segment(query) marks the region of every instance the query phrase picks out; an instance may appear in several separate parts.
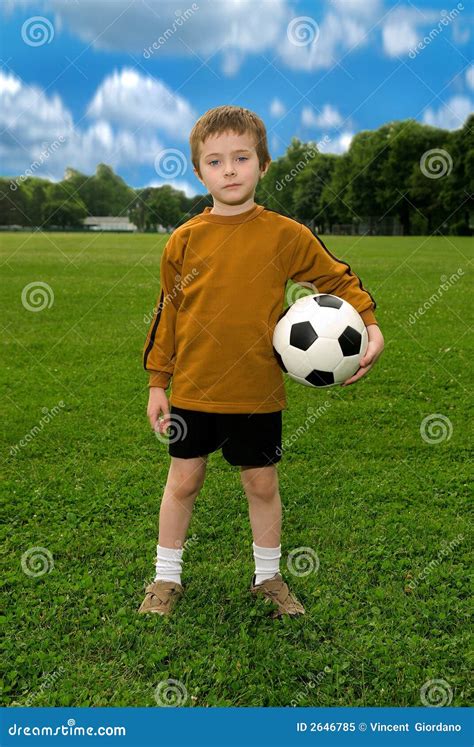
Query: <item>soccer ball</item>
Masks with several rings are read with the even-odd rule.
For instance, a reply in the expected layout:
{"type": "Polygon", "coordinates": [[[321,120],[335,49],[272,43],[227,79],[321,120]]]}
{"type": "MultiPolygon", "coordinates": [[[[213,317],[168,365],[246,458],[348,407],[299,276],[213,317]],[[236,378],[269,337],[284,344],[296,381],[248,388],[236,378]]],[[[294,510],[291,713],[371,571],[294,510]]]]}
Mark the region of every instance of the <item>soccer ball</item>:
{"type": "Polygon", "coordinates": [[[350,303],[334,295],[328,294],[314,294],[300,298],[283,312],[275,327],[273,337],[273,351],[278,362],[283,371],[300,384],[320,388],[342,383],[358,370],[359,362],[365,353],[368,342],[366,327],[360,315],[350,303]]]}

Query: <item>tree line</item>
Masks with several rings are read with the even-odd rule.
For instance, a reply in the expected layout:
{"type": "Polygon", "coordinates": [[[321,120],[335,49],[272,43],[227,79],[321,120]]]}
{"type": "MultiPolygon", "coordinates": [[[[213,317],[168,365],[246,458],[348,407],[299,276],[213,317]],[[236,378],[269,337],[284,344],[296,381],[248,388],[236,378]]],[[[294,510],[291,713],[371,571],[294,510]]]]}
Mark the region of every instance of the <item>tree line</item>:
{"type": "MultiPolygon", "coordinates": [[[[359,225],[387,225],[387,221],[395,222],[406,235],[433,233],[471,235],[473,231],[474,167],[474,114],[469,116],[461,129],[449,131],[408,120],[391,122],[373,131],[360,131],[352,140],[348,151],[341,155],[320,152],[317,142],[304,143],[294,137],[285,154],[272,162],[266,176],[258,183],[255,200],[266,207],[310,225],[320,233],[330,233],[342,227],[352,233],[359,225]]],[[[62,182],[55,183],[33,176],[0,179],[0,226],[54,227],[71,228],[80,226],[86,216],[126,216],[142,231],[156,231],[159,226],[169,230],[183,223],[212,203],[212,196],[198,194],[190,198],[170,185],[133,189],[107,165],[99,164],[91,177],[69,167],[62,182]]]]}

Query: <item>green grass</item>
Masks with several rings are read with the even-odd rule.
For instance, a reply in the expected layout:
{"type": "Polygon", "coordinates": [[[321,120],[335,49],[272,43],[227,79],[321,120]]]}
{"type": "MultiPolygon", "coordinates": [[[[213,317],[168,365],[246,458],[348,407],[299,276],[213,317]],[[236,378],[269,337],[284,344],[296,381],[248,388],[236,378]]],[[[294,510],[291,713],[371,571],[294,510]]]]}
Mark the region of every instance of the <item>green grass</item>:
{"type": "Polygon", "coordinates": [[[171,619],[137,615],[145,584],[153,578],[159,504],[169,465],[167,450],[152,434],[146,417],[147,379],[140,360],[147,327],[143,317],[153,309],[159,287],[159,264],[164,236],[57,234],[2,234],[4,265],[4,420],[7,427],[2,454],[7,521],[5,567],[7,655],[4,702],[45,706],[156,706],[154,690],[163,679],[174,678],[186,687],[188,706],[420,706],[420,688],[431,679],[447,680],[456,706],[468,704],[467,568],[468,564],[468,400],[473,352],[468,350],[468,282],[465,274],[412,326],[407,320],[459,266],[467,273],[468,238],[324,237],[331,252],[349,261],[378,302],[377,314],[386,342],[385,352],[370,374],[354,386],[315,391],[286,379],[288,409],[284,411],[284,438],[293,440],[279,467],[283,512],[282,571],[308,612],[303,618],[272,621],[262,600],[252,601],[248,589],[253,569],[252,540],[240,474],[216,452],[210,456],[207,477],[193,513],[183,571],[186,593],[171,619]],[[23,308],[21,290],[32,281],[46,281],[54,291],[54,305],[36,314],[23,308]],[[298,547],[310,547],[320,556],[319,572],[293,577],[286,568],[287,553],[298,547]],[[447,416],[453,426],[451,439],[429,444],[420,435],[421,420],[434,412],[447,416]],[[23,553],[34,546],[50,550],[55,566],[39,578],[26,575],[20,566],[23,553]],[[62,400],[65,407],[26,444],[10,451],[62,400]],[[312,424],[307,417],[326,400],[325,412],[312,424]],[[417,577],[432,562],[430,573],[417,577]]]}

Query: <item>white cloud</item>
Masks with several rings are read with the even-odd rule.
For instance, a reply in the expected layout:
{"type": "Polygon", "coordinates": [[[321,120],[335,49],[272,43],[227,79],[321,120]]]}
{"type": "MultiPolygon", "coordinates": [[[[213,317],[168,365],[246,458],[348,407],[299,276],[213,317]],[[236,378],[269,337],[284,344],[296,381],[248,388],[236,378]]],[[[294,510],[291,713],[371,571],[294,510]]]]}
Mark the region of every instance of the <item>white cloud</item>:
{"type": "Polygon", "coordinates": [[[231,49],[223,53],[223,57],[221,65],[221,69],[224,74],[229,77],[235,76],[238,72],[242,63],[244,56],[242,53],[231,49]]]}
{"type": "Polygon", "coordinates": [[[187,138],[197,116],[186,100],[171,91],[161,80],[143,75],[130,68],[125,68],[106,77],[97,90],[88,108],[88,116],[104,119],[134,128],[155,127],[172,135],[176,138],[186,139],[187,138]]]}
{"type": "Polygon", "coordinates": [[[4,165],[4,169],[8,168],[8,160],[15,169],[34,159],[45,143],[50,143],[61,137],[70,138],[74,133],[72,115],[64,106],[58,95],[47,96],[38,86],[25,86],[17,76],[0,71],[0,126],[1,132],[0,151],[4,165]]]}
{"type": "Polygon", "coordinates": [[[89,172],[96,167],[98,161],[105,162],[114,167],[137,164],[149,164],[153,162],[159,152],[163,149],[163,145],[154,137],[147,134],[138,135],[131,131],[121,129],[116,131],[107,121],[100,120],[83,131],[77,133],[77,139],[72,143],[73,151],[71,155],[73,164],[84,162],[87,166],[75,166],[89,172]],[[85,152],[82,159],[78,151],[79,147],[85,152]]]}
{"type": "MultiPolygon", "coordinates": [[[[92,0],[4,0],[2,7],[34,7],[35,13],[40,9],[54,20],[55,31],[66,29],[95,49],[139,55],[144,66],[151,70],[165,57],[190,58],[198,65],[219,66],[225,76],[235,76],[247,56],[268,53],[292,69],[307,71],[330,67],[352,49],[366,45],[381,31],[377,23],[384,15],[383,0],[329,0],[325,3],[315,3],[309,18],[311,26],[317,26],[319,32],[309,44],[292,43],[288,37],[288,26],[302,17],[291,0],[273,0],[260,3],[249,0],[200,0],[184,3],[179,0],[107,0],[100,2],[92,0]]],[[[388,54],[400,40],[396,38],[393,21],[385,32],[388,54]]],[[[404,26],[410,39],[414,37],[412,17],[404,26]]],[[[418,12],[419,18],[427,18],[430,14],[418,12]]]]}
{"type": "Polygon", "coordinates": [[[382,33],[384,48],[389,57],[396,57],[406,53],[415,48],[418,41],[418,35],[415,28],[406,20],[398,23],[394,22],[389,22],[384,25],[382,33]]]}
{"type": "Polygon", "coordinates": [[[309,106],[304,107],[302,111],[301,121],[303,125],[308,127],[331,128],[337,127],[342,124],[343,119],[339,112],[330,104],[325,104],[322,109],[320,114],[315,114],[314,109],[309,106]]]}
{"type": "Polygon", "coordinates": [[[421,10],[412,6],[398,6],[386,17],[382,30],[382,38],[384,51],[390,57],[395,58],[406,54],[416,47],[420,40],[432,32],[432,40],[436,41],[438,34],[446,33],[446,26],[441,26],[438,30],[438,24],[443,16],[441,11],[437,11],[426,9],[421,10]]]}
{"type": "Polygon", "coordinates": [[[437,112],[430,108],[426,109],[423,115],[423,122],[430,125],[444,129],[453,130],[461,128],[467,118],[474,110],[474,103],[466,96],[458,95],[453,97],[442,106],[437,112]]]}
{"type": "Polygon", "coordinates": [[[278,118],[282,116],[286,113],[286,107],[282,101],[278,98],[274,98],[270,105],[270,112],[271,116],[278,118]]]}
{"type": "Polygon", "coordinates": [[[21,83],[14,75],[10,74],[4,74],[0,69],[0,95],[17,94],[21,87],[21,83]]]}
{"type": "MultiPolygon", "coordinates": [[[[225,75],[234,75],[240,65],[244,54],[255,53],[272,48],[279,36],[287,14],[286,0],[272,0],[270,13],[267,3],[256,3],[252,0],[201,0],[182,2],[178,0],[148,0],[144,2],[125,0],[79,0],[22,0],[22,5],[41,5],[43,9],[56,15],[55,28],[64,27],[96,49],[127,52],[144,55],[146,60],[159,61],[162,56],[189,57],[199,64],[196,55],[204,59],[221,50],[220,64],[225,75]]],[[[10,3],[14,8],[16,3],[10,3]]]]}
{"type": "Polygon", "coordinates": [[[369,23],[368,18],[352,17],[349,12],[339,12],[335,9],[326,13],[322,20],[313,19],[317,24],[317,31],[313,27],[313,31],[307,38],[313,40],[306,44],[295,44],[286,34],[280,46],[280,57],[284,63],[293,69],[310,71],[320,68],[328,68],[335,64],[347,50],[367,44],[368,38],[369,23]]]}
{"type": "Polygon", "coordinates": [[[335,137],[324,140],[324,139],[318,142],[318,149],[323,153],[341,154],[346,152],[349,148],[352,140],[354,136],[353,132],[344,131],[335,137]]]}
{"type": "Polygon", "coordinates": [[[469,23],[466,23],[462,17],[457,17],[452,24],[452,31],[453,39],[456,44],[462,45],[466,44],[469,40],[471,36],[470,27],[469,23]]]}
{"type": "Polygon", "coordinates": [[[472,64],[467,68],[466,73],[466,82],[469,88],[473,89],[474,91],[474,64],[472,64]]]}
{"type": "Polygon", "coordinates": [[[71,113],[57,95],[50,96],[39,87],[25,84],[19,77],[0,72],[0,126],[3,131],[0,142],[0,152],[4,172],[10,175],[19,175],[29,168],[36,175],[56,180],[61,179],[67,165],[90,174],[99,162],[105,162],[116,168],[120,166],[146,163],[151,165],[163,146],[152,132],[135,133],[125,128],[114,128],[110,122],[100,119],[83,128],[75,128],[71,113]],[[42,161],[40,165],[32,167],[34,160],[42,161]],[[42,152],[48,155],[41,159],[42,152]]]}

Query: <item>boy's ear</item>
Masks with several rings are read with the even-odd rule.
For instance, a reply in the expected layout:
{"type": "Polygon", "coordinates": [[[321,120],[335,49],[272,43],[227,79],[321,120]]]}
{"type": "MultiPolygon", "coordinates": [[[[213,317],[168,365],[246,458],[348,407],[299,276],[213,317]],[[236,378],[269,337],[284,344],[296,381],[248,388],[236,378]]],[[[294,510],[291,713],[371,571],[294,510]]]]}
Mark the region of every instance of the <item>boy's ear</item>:
{"type": "Polygon", "coordinates": [[[263,177],[267,172],[271,163],[271,158],[266,164],[264,168],[261,170],[260,179],[263,178],[263,177]]]}
{"type": "Polygon", "coordinates": [[[195,167],[193,167],[193,171],[196,176],[203,185],[205,186],[203,181],[200,175],[195,167]]]}

